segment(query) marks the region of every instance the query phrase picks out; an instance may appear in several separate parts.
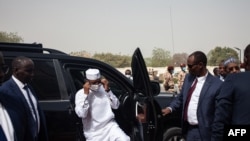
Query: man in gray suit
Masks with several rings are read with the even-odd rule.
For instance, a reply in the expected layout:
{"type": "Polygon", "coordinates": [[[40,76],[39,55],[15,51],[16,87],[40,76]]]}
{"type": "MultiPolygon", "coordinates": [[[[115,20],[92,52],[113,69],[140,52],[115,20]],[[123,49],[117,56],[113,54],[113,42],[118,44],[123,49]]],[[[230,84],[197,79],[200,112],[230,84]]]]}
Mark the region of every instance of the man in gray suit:
{"type": "Polygon", "coordinates": [[[215,99],[216,95],[218,95],[222,82],[221,80],[215,77],[208,71],[206,67],[207,63],[207,57],[203,52],[199,51],[195,51],[188,57],[187,64],[189,71],[185,78],[184,82],[183,87],[179,95],[171,102],[169,106],[162,110],[162,114],[165,115],[169,114],[178,110],[182,110],[182,131],[187,141],[210,141],[211,137],[211,124],[213,123],[215,107],[215,99]]]}
{"type": "Polygon", "coordinates": [[[249,85],[250,77],[250,44],[245,48],[244,55],[244,63],[246,72],[244,72],[233,74],[229,74],[225,80],[222,86],[221,91],[216,99],[216,107],[212,133],[212,141],[222,141],[223,139],[224,126],[227,125],[250,125],[250,112],[249,108],[250,106],[250,89],[249,85]]]}

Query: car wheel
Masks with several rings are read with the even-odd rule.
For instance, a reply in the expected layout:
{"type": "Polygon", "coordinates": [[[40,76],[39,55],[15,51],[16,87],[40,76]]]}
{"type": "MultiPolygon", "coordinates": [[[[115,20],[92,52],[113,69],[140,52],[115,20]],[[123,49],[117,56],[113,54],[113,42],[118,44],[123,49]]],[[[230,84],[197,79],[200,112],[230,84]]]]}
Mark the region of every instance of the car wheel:
{"type": "Polygon", "coordinates": [[[184,137],[182,136],[182,132],[181,128],[177,127],[174,127],[169,129],[164,133],[164,137],[163,141],[185,141],[184,137]]]}

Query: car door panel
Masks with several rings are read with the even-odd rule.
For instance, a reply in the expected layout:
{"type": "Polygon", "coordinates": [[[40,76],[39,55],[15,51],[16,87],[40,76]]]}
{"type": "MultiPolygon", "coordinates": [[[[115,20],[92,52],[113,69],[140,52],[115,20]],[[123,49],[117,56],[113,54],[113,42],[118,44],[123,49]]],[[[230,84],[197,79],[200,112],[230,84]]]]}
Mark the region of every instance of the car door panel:
{"type": "Polygon", "coordinates": [[[145,141],[155,141],[162,140],[161,128],[159,126],[160,123],[158,115],[159,115],[159,108],[155,103],[154,101],[152,88],[150,84],[150,81],[148,73],[143,57],[139,48],[137,48],[134,53],[132,58],[132,62],[131,65],[135,91],[135,99],[137,99],[136,106],[135,104],[135,108],[137,115],[138,123],[141,128],[139,128],[143,139],[145,141]],[[139,107],[137,106],[142,105],[139,107]],[[141,109],[140,111],[138,110],[141,109]]]}

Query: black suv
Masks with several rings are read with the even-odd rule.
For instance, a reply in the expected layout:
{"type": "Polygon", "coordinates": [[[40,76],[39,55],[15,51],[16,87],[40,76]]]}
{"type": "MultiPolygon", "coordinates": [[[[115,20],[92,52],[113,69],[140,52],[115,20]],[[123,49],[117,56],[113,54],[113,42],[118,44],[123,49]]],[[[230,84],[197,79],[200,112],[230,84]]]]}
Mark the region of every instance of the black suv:
{"type": "MultiPolygon", "coordinates": [[[[0,43],[0,50],[4,55],[6,64],[11,65],[11,60],[17,56],[25,56],[31,58],[35,64],[35,76],[32,83],[38,97],[40,105],[45,113],[49,137],[49,141],[80,141],[85,140],[83,135],[81,118],[80,120],[74,112],[74,96],[77,91],[82,88],[83,84],[85,81],[85,71],[89,68],[95,68],[99,69],[102,75],[110,81],[110,87],[113,92],[119,99],[121,104],[118,110],[114,110],[116,120],[122,129],[130,136],[132,141],[141,141],[141,133],[143,133],[145,141],[163,141],[163,131],[167,129],[163,122],[161,114],[161,107],[154,97],[160,93],[160,87],[158,82],[150,82],[147,70],[141,53],[139,48],[136,49],[132,57],[132,61],[131,65],[133,77],[133,82],[116,69],[105,63],[94,59],[71,56],[63,52],[56,50],[47,48],[43,48],[42,44],[10,43],[0,43]],[[137,120],[138,115],[145,117],[145,120],[137,120]]],[[[8,73],[5,79],[9,79],[11,72],[8,73]]]]}

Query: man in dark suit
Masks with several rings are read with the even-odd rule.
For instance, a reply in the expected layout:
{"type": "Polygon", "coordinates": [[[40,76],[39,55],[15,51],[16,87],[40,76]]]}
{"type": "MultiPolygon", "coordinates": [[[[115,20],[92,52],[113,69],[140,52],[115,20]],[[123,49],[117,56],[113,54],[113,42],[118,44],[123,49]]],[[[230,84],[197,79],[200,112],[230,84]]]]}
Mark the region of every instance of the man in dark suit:
{"type": "Polygon", "coordinates": [[[11,119],[13,125],[15,137],[16,141],[48,141],[47,131],[46,127],[45,120],[43,113],[39,106],[35,93],[30,85],[28,84],[32,79],[34,75],[34,62],[29,58],[21,56],[14,59],[12,63],[12,70],[13,74],[11,78],[5,82],[3,84],[0,88],[1,100],[2,103],[5,107],[11,119]]]}
{"type": "Polygon", "coordinates": [[[224,126],[227,125],[250,125],[250,109],[249,111],[250,103],[250,90],[249,86],[250,76],[250,44],[245,48],[244,55],[244,63],[246,72],[244,72],[233,74],[229,74],[226,78],[222,86],[221,91],[217,97],[216,100],[216,107],[212,133],[212,141],[222,141],[223,139],[224,126]]]}
{"type": "Polygon", "coordinates": [[[219,91],[222,81],[215,77],[209,72],[206,67],[207,63],[207,59],[205,54],[201,51],[197,51],[188,56],[187,64],[189,72],[186,76],[184,82],[183,87],[179,95],[170,104],[168,108],[162,109],[162,114],[165,115],[169,114],[178,110],[182,110],[182,131],[187,141],[210,141],[211,135],[211,125],[213,121],[215,106],[215,98],[219,91]]]}

